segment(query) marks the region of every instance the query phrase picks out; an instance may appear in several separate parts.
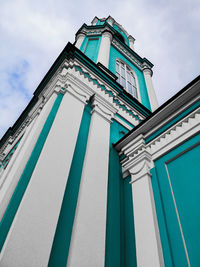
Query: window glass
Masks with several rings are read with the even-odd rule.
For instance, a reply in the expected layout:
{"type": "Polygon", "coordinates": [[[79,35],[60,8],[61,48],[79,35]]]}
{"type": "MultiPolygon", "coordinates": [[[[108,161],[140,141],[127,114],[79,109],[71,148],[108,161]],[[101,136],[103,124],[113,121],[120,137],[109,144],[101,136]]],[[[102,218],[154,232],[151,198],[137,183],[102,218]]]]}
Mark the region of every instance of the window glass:
{"type": "Polygon", "coordinates": [[[118,60],[116,62],[116,75],[118,79],[117,80],[124,88],[126,91],[135,97],[138,98],[136,83],[136,81],[133,73],[130,68],[129,66],[124,63],[118,60]]]}
{"type": "Polygon", "coordinates": [[[121,85],[125,88],[126,88],[126,84],[125,79],[123,76],[121,80],[121,85]]]}
{"type": "Polygon", "coordinates": [[[125,77],[125,70],[123,66],[121,68],[121,73],[122,77],[126,78],[125,77]]]}
{"type": "Polygon", "coordinates": [[[133,94],[132,86],[129,82],[128,84],[128,92],[131,94],[133,94]]]}

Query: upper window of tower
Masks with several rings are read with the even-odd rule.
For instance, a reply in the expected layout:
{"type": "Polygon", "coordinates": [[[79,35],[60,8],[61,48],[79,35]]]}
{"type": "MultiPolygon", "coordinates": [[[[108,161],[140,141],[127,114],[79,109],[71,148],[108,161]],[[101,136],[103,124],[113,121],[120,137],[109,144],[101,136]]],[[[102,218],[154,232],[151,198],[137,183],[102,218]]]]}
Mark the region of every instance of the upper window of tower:
{"type": "Polygon", "coordinates": [[[126,44],[124,37],[118,32],[116,32],[115,35],[122,43],[126,44]]]}
{"type": "Polygon", "coordinates": [[[129,66],[121,61],[117,60],[116,63],[116,74],[118,78],[118,80],[117,81],[123,86],[125,90],[136,98],[138,98],[137,87],[136,83],[136,79],[133,73],[133,72],[129,66]]]}

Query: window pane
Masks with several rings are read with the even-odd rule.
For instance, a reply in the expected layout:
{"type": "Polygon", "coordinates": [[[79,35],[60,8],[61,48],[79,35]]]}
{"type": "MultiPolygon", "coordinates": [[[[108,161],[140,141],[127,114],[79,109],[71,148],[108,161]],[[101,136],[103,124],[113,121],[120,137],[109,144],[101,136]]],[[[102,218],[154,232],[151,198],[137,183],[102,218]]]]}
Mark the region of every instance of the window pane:
{"type": "Polygon", "coordinates": [[[135,78],[132,74],[131,76],[131,82],[135,87],[136,85],[135,78]]]}
{"type": "Polygon", "coordinates": [[[132,93],[133,95],[132,86],[129,82],[128,85],[128,91],[131,95],[132,93]]]}
{"type": "Polygon", "coordinates": [[[120,64],[116,63],[116,72],[119,72],[119,65],[120,64]]]}
{"type": "Polygon", "coordinates": [[[130,72],[127,72],[127,76],[128,82],[131,82],[131,77],[130,72]]]}
{"type": "Polygon", "coordinates": [[[125,80],[122,76],[121,78],[121,84],[125,89],[126,85],[125,80]]]}
{"type": "Polygon", "coordinates": [[[135,87],[133,87],[133,94],[135,98],[138,98],[137,93],[137,91],[135,87]]]}
{"type": "Polygon", "coordinates": [[[123,66],[121,69],[121,74],[125,79],[125,70],[123,66]]]}

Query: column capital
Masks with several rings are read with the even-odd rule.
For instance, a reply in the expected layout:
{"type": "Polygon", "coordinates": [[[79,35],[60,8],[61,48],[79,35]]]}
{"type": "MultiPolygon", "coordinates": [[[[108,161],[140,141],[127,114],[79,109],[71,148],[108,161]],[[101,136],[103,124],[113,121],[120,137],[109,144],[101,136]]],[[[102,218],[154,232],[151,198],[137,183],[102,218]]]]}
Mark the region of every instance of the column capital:
{"type": "Polygon", "coordinates": [[[140,135],[136,138],[126,146],[123,148],[122,152],[125,156],[125,157],[122,161],[123,173],[127,172],[131,175],[132,179],[131,183],[132,183],[143,177],[147,175],[147,176],[151,177],[149,171],[154,165],[151,154],[148,152],[146,146],[145,141],[143,135],[140,135]]]}
{"type": "Polygon", "coordinates": [[[78,32],[76,36],[76,40],[81,37],[85,37],[85,33],[83,32],[78,32]]]}
{"type": "Polygon", "coordinates": [[[134,50],[134,46],[135,38],[133,38],[130,34],[128,37],[129,43],[129,47],[133,50],[134,50]]]}
{"type": "Polygon", "coordinates": [[[153,73],[152,68],[151,70],[148,66],[144,65],[143,68],[143,73],[146,74],[150,75],[152,78],[153,73]]]}
{"type": "Polygon", "coordinates": [[[79,50],[80,48],[85,36],[85,33],[83,32],[78,32],[76,36],[76,41],[75,45],[79,50]]]}
{"type": "Polygon", "coordinates": [[[99,96],[95,94],[92,98],[92,104],[93,110],[92,108],[91,114],[95,113],[95,112],[102,117],[107,121],[110,123],[112,123],[112,119],[117,111],[112,105],[112,104],[107,101],[99,96]]]}
{"type": "Polygon", "coordinates": [[[65,94],[67,92],[72,95],[77,99],[85,104],[88,103],[89,100],[91,96],[87,90],[87,92],[82,88],[81,88],[74,84],[69,83],[64,83],[60,81],[57,81],[54,91],[58,94],[59,93],[65,94]]]}
{"type": "Polygon", "coordinates": [[[107,37],[111,40],[109,41],[112,41],[113,36],[112,32],[111,32],[107,30],[106,30],[104,31],[103,31],[102,35],[103,37],[107,37]]]}

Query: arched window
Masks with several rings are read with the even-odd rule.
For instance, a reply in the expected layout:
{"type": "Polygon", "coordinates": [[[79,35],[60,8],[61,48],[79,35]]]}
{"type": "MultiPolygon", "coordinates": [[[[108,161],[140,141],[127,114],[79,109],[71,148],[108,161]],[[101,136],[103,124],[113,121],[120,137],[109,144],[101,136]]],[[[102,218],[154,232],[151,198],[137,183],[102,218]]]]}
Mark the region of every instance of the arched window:
{"type": "Polygon", "coordinates": [[[129,66],[122,62],[118,60],[116,62],[116,74],[118,78],[118,80],[117,80],[125,89],[125,90],[136,98],[138,98],[137,88],[136,84],[136,80],[134,75],[129,66]]]}

